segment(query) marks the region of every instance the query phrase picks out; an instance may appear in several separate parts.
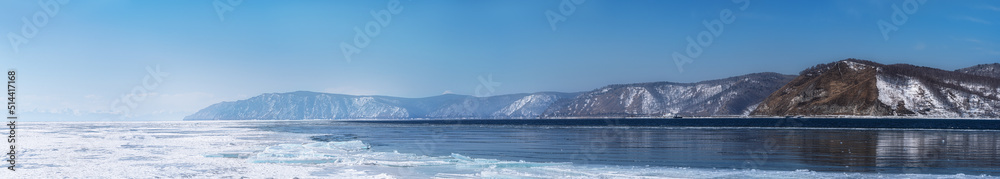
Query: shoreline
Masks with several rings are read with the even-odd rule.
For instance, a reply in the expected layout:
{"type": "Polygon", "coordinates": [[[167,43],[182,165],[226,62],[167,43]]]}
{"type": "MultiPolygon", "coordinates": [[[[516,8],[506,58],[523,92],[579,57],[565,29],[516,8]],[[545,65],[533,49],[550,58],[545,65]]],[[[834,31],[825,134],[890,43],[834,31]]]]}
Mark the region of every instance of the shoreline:
{"type": "Polygon", "coordinates": [[[188,120],[166,121],[79,121],[67,122],[49,121],[45,122],[41,121],[27,122],[30,123],[84,123],[95,122],[118,123],[177,122],[219,122],[223,123],[260,122],[283,122],[294,121],[327,122],[373,123],[392,124],[426,124],[449,125],[513,125],[536,126],[610,126],[633,127],[751,127],[796,128],[856,128],[873,129],[877,128],[890,129],[960,129],[983,130],[1000,130],[1000,119],[939,118],[850,118],[842,116],[832,117],[775,117],[696,117],[674,118],[559,118],[529,119],[339,119],[335,120],[325,119],[283,120],[188,120]]]}
{"type": "Polygon", "coordinates": [[[625,118],[592,118],[588,119],[537,119],[533,120],[515,119],[457,119],[415,120],[330,120],[338,122],[371,123],[396,124],[428,124],[451,125],[517,125],[540,126],[615,126],[638,127],[767,127],[790,128],[875,128],[898,129],[963,129],[986,130],[1000,130],[1000,120],[939,119],[931,119],[927,118],[921,119],[883,118],[876,119],[866,118],[691,118],[649,119],[625,118]]]}

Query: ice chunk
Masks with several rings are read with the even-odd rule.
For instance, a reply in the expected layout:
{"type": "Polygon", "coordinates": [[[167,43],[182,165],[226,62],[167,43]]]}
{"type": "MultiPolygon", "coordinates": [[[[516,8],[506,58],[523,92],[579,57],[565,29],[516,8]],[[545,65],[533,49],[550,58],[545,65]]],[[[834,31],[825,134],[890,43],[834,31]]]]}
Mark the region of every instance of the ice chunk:
{"type": "Polygon", "coordinates": [[[343,161],[350,158],[355,153],[368,150],[369,146],[357,140],[352,141],[336,142],[320,142],[304,144],[282,144],[268,147],[263,151],[248,160],[257,163],[334,163],[343,161]]]}

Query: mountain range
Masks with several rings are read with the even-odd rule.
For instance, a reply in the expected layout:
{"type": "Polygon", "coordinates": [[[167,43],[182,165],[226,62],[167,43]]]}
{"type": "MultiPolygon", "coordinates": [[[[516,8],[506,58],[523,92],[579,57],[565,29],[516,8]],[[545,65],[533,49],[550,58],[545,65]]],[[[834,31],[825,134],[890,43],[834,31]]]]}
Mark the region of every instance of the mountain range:
{"type": "Polygon", "coordinates": [[[285,93],[269,93],[242,100],[214,104],[184,118],[184,120],[290,120],[313,119],[513,119],[620,117],[727,116],[889,116],[967,118],[1000,118],[1000,64],[986,64],[950,71],[904,64],[886,65],[858,59],[848,59],[804,69],[798,76],[766,72],[691,83],[658,82],[610,85],[590,91],[573,93],[545,92],[502,95],[483,97],[450,94],[421,98],[407,98],[384,96],[358,96],[301,91],[285,93]]]}
{"type": "Polygon", "coordinates": [[[548,106],[558,101],[575,97],[577,93],[544,92],[527,94],[515,94],[484,97],[477,97],[451,94],[422,98],[406,98],[382,96],[358,96],[300,91],[287,93],[268,93],[240,101],[216,103],[187,117],[184,120],[230,120],[253,119],[265,120],[308,119],[399,119],[422,118],[532,118],[544,113],[548,106]]]}

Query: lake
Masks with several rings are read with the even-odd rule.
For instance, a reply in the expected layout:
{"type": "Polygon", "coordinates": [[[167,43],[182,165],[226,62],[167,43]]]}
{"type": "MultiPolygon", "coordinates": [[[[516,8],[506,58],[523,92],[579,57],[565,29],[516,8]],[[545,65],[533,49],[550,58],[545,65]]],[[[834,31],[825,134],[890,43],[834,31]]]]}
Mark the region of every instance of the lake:
{"type": "MultiPolygon", "coordinates": [[[[723,127],[705,127],[695,123],[660,123],[641,120],[593,119],[570,122],[551,123],[525,120],[429,121],[211,121],[131,122],[25,123],[23,135],[17,140],[25,148],[20,157],[20,174],[35,177],[64,176],[161,177],[225,177],[326,178],[359,177],[384,178],[478,178],[482,177],[521,178],[811,178],[819,177],[876,178],[880,177],[935,178],[993,178],[1000,175],[1000,131],[989,129],[861,128],[803,127],[824,121],[820,119],[797,122],[798,127],[735,126],[723,127]],[[125,168],[132,172],[117,172],[125,168]]],[[[954,128],[941,123],[938,128],[954,128]]]]}

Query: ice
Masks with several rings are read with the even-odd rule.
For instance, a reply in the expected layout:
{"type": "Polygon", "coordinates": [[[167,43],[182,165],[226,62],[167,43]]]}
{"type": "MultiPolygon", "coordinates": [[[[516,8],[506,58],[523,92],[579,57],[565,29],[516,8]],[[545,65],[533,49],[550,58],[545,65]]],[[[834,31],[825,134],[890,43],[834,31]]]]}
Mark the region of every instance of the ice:
{"type": "Polygon", "coordinates": [[[348,137],[343,141],[316,142],[308,138],[316,134],[296,134],[257,130],[253,126],[264,125],[264,122],[234,121],[228,122],[184,121],[180,122],[104,122],[48,123],[26,122],[19,126],[17,146],[23,150],[19,153],[17,171],[4,174],[2,178],[249,178],[997,178],[983,175],[942,175],[821,172],[791,168],[787,171],[685,168],[681,167],[640,167],[593,165],[583,165],[570,163],[513,161],[474,157],[458,154],[431,156],[400,152],[383,152],[362,141],[348,137]]]}
{"type": "Polygon", "coordinates": [[[303,144],[281,144],[268,147],[263,151],[248,159],[252,163],[328,163],[341,166],[353,166],[360,165],[394,167],[446,166],[453,166],[457,168],[495,168],[528,167],[560,165],[569,163],[534,163],[519,161],[503,161],[492,159],[482,159],[472,158],[458,154],[437,157],[425,156],[395,152],[373,152],[368,145],[358,140],[340,142],[319,142],[303,144]]]}
{"type": "Polygon", "coordinates": [[[350,160],[352,156],[369,149],[369,146],[357,140],[352,141],[334,142],[320,142],[304,144],[282,144],[265,148],[265,150],[248,159],[252,162],[257,163],[331,163],[346,162],[350,160]]]}
{"type": "Polygon", "coordinates": [[[312,172],[323,171],[320,166],[297,166],[251,163],[239,158],[248,156],[256,146],[263,146],[272,143],[283,143],[307,136],[297,135],[288,135],[245,128],[248,124],[228,122],[45,122],[23,122],[18,127],[17,146],[20,150],[17,163],[16,171],[5,174],[2,178],[228,178],[252,177],[257,178],[264,176],[279,178],[310,177],[312,172]]]}

